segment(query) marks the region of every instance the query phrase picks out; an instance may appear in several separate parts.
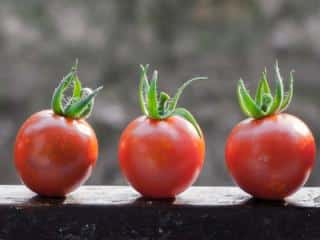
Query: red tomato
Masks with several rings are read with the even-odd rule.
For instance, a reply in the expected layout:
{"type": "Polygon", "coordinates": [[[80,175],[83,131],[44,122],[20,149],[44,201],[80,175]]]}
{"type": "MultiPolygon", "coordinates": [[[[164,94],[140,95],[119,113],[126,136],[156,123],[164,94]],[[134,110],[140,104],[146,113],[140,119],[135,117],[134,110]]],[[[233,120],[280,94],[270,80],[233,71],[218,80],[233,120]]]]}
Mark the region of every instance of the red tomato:
{"type": "Polygon", "coordinates": [[[314,139],[312,134],[308,127],[299,119],[289,114],[276,114],[257,120],[250,118],[239,123],[232,131],[227,141],[225,154],[227,166],[236,183],[246,192],[258,198],[271,199],[283,199],[298,190],[307,180],[314,164],[316,148],[314,139]]]}
{"type": "Polygon", "coordinates": [[[119,147],[119,159],[121,168],[129,183],[139,192],[146,197],[159,198],[169,198],[173,197],[187,189],[197,178],[203,165],[205,153],[205,144],[203,136],[200,137],[193,125],[190,122],[179,116],[172,116],[163,120],[155,120],[142,116],[130,123],[121,136],[119,147]]]}
{"type": "Polygon", "coordinates": [[[14,152],[15,164],[23,182],[32,190],[40,195],[57,197],[64,196],[74,190],[88,179],[96,162],[98,151],[98,143],[94,132],[85,120],[75,120],[70,118],[66,118],[55,114],[50,110],[46,110],[35,114],[26,121],[21,128],[17,136],[14,152]]]}

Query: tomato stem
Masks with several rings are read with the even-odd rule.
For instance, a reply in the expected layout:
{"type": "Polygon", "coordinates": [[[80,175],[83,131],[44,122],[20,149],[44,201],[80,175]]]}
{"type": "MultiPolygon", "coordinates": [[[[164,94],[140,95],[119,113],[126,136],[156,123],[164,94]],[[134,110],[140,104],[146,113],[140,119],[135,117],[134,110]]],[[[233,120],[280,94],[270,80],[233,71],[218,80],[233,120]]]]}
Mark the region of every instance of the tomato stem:
{"type": "Polygon", "coordinates": [[[174,115],[178,115],[184,118],[192,124],[196,129],[199,135],[202,136],[201,131],[199,126],[197,122],[190,112],[183,108],[177,108],[178,102],[185,88],[190,85],[194,81],[207,79],[207,77],[199,77],[193,78],[185,82],[177,91],[172,99],[167,93],[163,92],[158,95],[158,71],[154,70],[150,84],[147,75],[149,65],[144,66],[140,65],[141,70],[139,88],[139,100],[141,109],[144,115],[148,117],[153,119],[160,120],[168,118],[174,115]]]}
{"type": "Polygon", "coordinates": [[[245,115],[257,119],[265,117],[274,114],[279,113],[287,109],[292,99],[293,93],[293,71],[291,71],[290,76],[290,84],[288,92],[284,92],[283,80],[279,68],[277,60],[275,65],[276,79],[276,84],[274,97],[272,94],[269,85],[267,77],[267,73],[266,69],[262,72],[262,76],[259,83],[256,93],[255,100],[250,96],[249,92],[246,88],[244,83],[242,79],[239,80],[237,91],[239,103],[241,108],[245,115]]]}
{"type": "Polygon", "coordinates": [[[90,88],[82,88],[82,85],[79,79],[77,73],[78,65],[78,61],[77,59],[74,65],[73,65],[71,70],[62,80],[58,86],[54,91],[51,103],[52,108],[54,113],[62,116],[75,119],[88,118],[92,112],[94,103],[94,99],[98,93],[103,87],[100,87],[92,91],[90,88]],[[64,94],[70,87],[73,87],[73,92],[71,97],[67,98],[64,94]]]}

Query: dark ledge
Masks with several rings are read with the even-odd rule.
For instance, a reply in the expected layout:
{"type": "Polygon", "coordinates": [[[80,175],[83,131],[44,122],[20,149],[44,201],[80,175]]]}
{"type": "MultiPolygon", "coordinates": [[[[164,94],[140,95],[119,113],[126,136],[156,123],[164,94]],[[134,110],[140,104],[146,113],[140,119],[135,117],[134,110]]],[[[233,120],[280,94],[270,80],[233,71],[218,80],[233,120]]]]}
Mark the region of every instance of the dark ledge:
{"type": "Polygon", "coordinates": [[[57,240],[62,239],[74,240],[107,239],[113,240],[122,239],[127,240],[134,239],[145,240],[150,239],[211,240],[234,240],[262,240],[266,239],[279,240],[320,240],[320,188],[305,188],[283,202],[267,202],[252,199],[237,188],[225,187],[195,187],[171,201],[153,201],[144,199],[127,187],[85,187],[63,199],[48,199],[38,197],[21,186],[0,186],[0,239],[38,239],[42,240],[51,239],[57,240]]]}

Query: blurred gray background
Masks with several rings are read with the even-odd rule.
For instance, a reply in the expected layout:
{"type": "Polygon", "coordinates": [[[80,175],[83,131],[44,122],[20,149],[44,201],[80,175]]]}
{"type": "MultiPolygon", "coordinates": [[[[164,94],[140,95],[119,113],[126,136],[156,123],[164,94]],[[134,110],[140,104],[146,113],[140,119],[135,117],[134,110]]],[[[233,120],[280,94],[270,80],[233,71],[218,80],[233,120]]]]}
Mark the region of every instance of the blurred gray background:
{"type": "MultiPolygon", "coordinates": [[[[230,131],[236,123],[244,118],[239,109],[235,93],[236,83],[241,76],[253,91],[264,67],[268,67],[270,74],[276,58],[286,80],[290,70],[295,68],[295,96],[289,112],[303,118],[313,131],[318,141],[320,130],[320,109],[318,104],[320,85],[320,0],[179,0],[70,0],[66,1],[58,0],[0,0],[0,184],[11,184],[20,182],[13,167],[12,150],[15,136],[19,127],[28,116],[35,112],[49,107],[52,92],[60,80],[69,70],[75,59],[79,57],[80,65],[79,75],[84,84],[93,88],[104,84],[104,89],[97,99],[94,112],[89,121],[96,130],[100,143],[100,156],[90,184],[125,184],[117,164],[117,143],[122,130],[131,120],[140,115],[137,96],[137,89],[140,63],[150,63],[152,69],[157,68],[160,72],[160,88],[172,93],[186,80],[195,76],[208,76],[209,80],[195,83],[185,91],[180,103],[194,113],[205,133],[207,145],[207,159],[197,185],[227,185],[232,184],[224,165],[224,143],[230,131]]],[[[320,185],[319,164],[317,164],[308,185],[320,185]]]]}

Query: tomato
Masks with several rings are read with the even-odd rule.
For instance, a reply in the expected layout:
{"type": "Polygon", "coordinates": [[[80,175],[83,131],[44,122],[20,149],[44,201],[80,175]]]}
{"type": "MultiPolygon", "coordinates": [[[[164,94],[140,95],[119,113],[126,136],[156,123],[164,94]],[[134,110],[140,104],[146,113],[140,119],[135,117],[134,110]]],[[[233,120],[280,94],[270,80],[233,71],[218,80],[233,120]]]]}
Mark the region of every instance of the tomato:
{"type": "Polygon", "coordinates": [[[177,108],[178,101],[185,87],[189,85],[193,81],[206,78],[200,77],[189,80],[180,87],[172,99],[166,92],[161,92],[158,97],[157,88],[158,73],[154,70],[151,82],[148,81],[147,70],[148,66],[141,66],[141,75],[139,89],[139,95],[140,105],[144,116],[139,117],[131,122],[123,132],[119,144],[118,156],[121,169],[128,182],[139,192],[145,197],[156,198],[172,198],[184,191],[195,182],[200,173],[204,161],[205,153],[205,143],[202,131],[196,120],[190,112],[184,108],[177,108]]]}
{"type": "Polygon", "coordinates": [[[93,130],[86,121],[80,120],[68,119],[55,114],[50,110],[46,110],[32,115],[22,126],[17,136],[15,147],[15,164],[23,182],[33,191],[46,196],[63,196],[74,190],[87,180],[91,174],[92,170],[95,165],[98,154],[98,144],[96,136],[93,130]]]}
{"type": "Polygon", "coordinates": [[[14,160],[17,171],[23,183],[32,190],[40,195],[52,197],[62,197],[76,189],[88,179],[95,165],[98,155],[98,142],[94,131],[85,120],[91,112],[93,107],[93,99],[101,87],[93,91],[90,89],[81,87],[81,84],[76,74],[75,67],[73,70],[62,81],[54,93],[52,103],[52,110],[45,110],[34,114],[25,121],[17,134],[14,151],[14,160]],[[72,98],[66,101],[63,94],[71,84],[75,87],[72,98]]]}
{"type": "Polygon", "coordinates": [[[144,116],[141,116],[129,124],[129,125],[124,131],[121,137],[119,147],[119,158],[122,171],[134,188],[144,196],[155,198],[168,198],[173,197],[187,189],[197,178],[203,165],[205,152],[205,143],[203,137],[200,137],[192,125],[180,116],[173,116],[165,120],[156,120],[150,119],[144,116]]]}
{"type": "Polygon", "coordinates": [[[255,197],[267,199],[282,199],[298,190],[305,183],[309,176],[315,161],[315,144],[313,136],[310,130],[300,119],[288,114],[277,114],[259,120],[251,119],[244,120],[233,129],[227,141],[226,150],[226,161],[228,168],[234,179],[241,188],[255,197]]]}
{"type": "Polygon", "coordinates": [[[288,93],[284,93],[284,88],[278,65],[275,65],[276,77],[276,86],[275,95],[272,96],[267,79],[266,70],[262,75],[256,95],[255,100],[251,97],[242,80],[239,81],[238,90],[238,96],[241,107],[243,111],[249,118],[241,122],[235,126],[227,140],[225,152],[226,165],[235,182],[245,191],[255,197],[264,199],[279,200],[291,195],[304,185],[308,178],[314,165],[316,152],[316,147],[314,138],[310,130],[303,121],[292,115],[283,112],[289,105],[291,101],[293,92],[293,77],[291,72],[290,77],[290,85],[288,93]]]}

